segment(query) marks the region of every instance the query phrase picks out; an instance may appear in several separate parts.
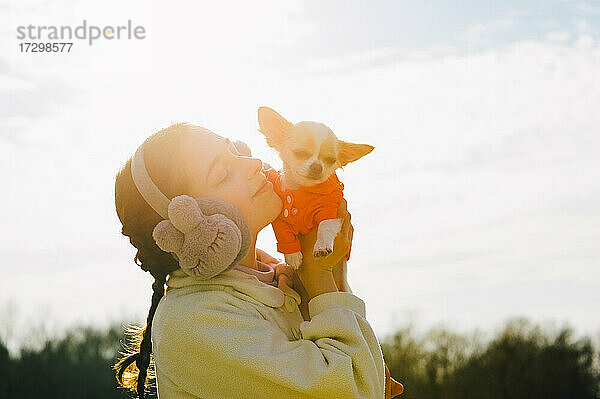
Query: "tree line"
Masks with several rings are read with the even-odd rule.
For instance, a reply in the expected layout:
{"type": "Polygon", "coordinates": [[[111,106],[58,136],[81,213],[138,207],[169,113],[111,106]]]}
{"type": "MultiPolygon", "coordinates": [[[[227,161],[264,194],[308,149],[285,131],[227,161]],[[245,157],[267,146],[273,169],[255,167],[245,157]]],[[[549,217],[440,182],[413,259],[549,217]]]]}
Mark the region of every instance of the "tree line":
{"type": "MultiPolygon", "coordinates": [[[[382,340],[382,350],[392,375],[405,385],[405,392],[399,397],[406,399],[536,399],[600,399],[600,353],[590,337],[576,338],[569,327],[554,331],[548,331],[523,319],[510,322],[490,339],[482,340],[475,334],[458,334],[445,329],[435,329],[423,334],[416,334],[413,328],[407,327],[382,340]]],[[[104,330],[87,327],[74,328],[60,338],[47,339],[40,348],[22,347],[17,354],[10,354],[4,342],[0,341],[0,399],[59,398],[127,398],[133,395],[117,388],[114,372],[111,367],[115,362],[125,340],[122,327],[117,325],[104,330]]]]}

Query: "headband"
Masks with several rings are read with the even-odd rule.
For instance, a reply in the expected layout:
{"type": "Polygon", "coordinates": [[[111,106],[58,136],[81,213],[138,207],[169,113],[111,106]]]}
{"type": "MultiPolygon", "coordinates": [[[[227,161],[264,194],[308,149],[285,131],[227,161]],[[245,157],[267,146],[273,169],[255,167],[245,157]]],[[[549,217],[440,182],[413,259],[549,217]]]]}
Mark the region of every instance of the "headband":
{"type": "Polygon", "coordinates": [[[131,164],[131,171],[133,180],[138,190],[146,202],[164,219],[168,219],[168,206],[170,201],[160,190],[154,183],[148,173],[145,165],[143,147],[146,142],[139,146],[132,159],[131,164]]]}

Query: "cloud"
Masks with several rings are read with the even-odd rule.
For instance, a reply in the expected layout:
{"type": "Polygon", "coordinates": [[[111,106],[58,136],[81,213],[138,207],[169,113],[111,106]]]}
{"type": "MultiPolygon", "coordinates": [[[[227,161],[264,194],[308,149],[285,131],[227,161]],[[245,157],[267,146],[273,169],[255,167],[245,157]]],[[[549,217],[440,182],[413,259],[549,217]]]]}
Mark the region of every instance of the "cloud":
{"type": "Polygon", "coordinates": [[[464,41],[473,46],[488,46],[496,41],[495,40],[494,36],[502,33],[514,28],[518,19],[527,16],[527,13],[520,11],[512,11],[505,16],[491,21],[479,22],[471,25],[458,34],[458,39],[464,41]]]}
{"type": "Polygon", "coordinates": [[[580,12],[584,14],[596,16],[596,15],[600,15],[600,6],[596,4],[592,4],[589,2],[577,2],[575,5],[575,9],[580,12]]]}
{"type": "Polygon", "coordinates": [[[563,42],[563,43],[568,41],[569,40],[571,36],[569,32],[565,31],[552,31],[547,33],[546,38],[550,41],[563,42]]]}
{"type": "MultiPolygon", "coordinates": [[[[120,234],[112,192],[116,170],[148,135],[178,120],[203,124],[219,133],[247,141],[258,156],[276,165],[279,161],[256,130],[256,107],[271,105],[292,121],[318,120],[330,125],[340,138],[373,144],[375,151],[341,172],[356,230],[350,273],[352,286],[369,305],[368,316],[381,332],[389,330],[390,302],[398,309],[417,309],[427,314],[427,320],[452,319],[469,324],[490,324],[516,310],[562,318],[572,318],[581,328],[591,328],[590,315],[569,293],[596,299],[598,257],[592,249],[600,233],[598,229],[600,126],[598,85],[600,50],[594,34],[572,30],[540,40],[518,40],[465,53],[450,42],[415,51],[394,45],[308,59],[302,51],[283,61],[284,49],[302,50],[302,41],[314,27],[306,20],[302,3],[263,2],[234,9],[229,2],[207,11],[203,7],[182,9],[179,3],[157,6],[148,15],[150,57],[153,66],[136,75],[120,71],[114,57],[83,74],[10,73],[0,82],[2,93],[12,93],[14,104],[7,102],[1,132],[12,132],[14,141],[0,148],[1,176],[8,190],[0,218],[8,228],[0,243],[9,272],[4,297],[19,297],[25,289],[34,293],[25,306],[33,312],[43,304],[67,313],[69,320],[106,317],[116,307],[133,311],[143,321],[151,285],[132,263],[133,249],[120,234]],[[550,309],[544,303],[557,305],[547,294],[569,275],[569,267],[576,271],[562,293],[563,307],[550,309]],[[499,296],[504,290],[512,295],[506,300],[487,301],[485,291],[499,296]],[[112,299],[97,304],[94,295],[107,294],[112,299]],[[471,314],[465,305],[477,300],[480,306],[471,314]],[[533,284],[536,299],[524,288],[533,284]],[[113,63],[107,74],[99,67],[113,63]],[[72,305],[74,295],[81,304],[72,305]]],[[[268,228],[261,235],[262,246],[274,250],[274,237],[268,228]]],[[[83,72],[99,54],[74,58],[83,72]]],[[[497,31],[512,30],[510,19],[496,24],[497,31]]]]}
{"type": "Polygon", "coordinates": [[[59,79],[46,79],[24,75],[5,75],[0,80],[0,123],[4,128],[0,133],[0,139],[7,139],[12,142],[27,145],[36,145],[29,139],[22,133],[28,121],[56,113],[82,95],[83,93],[59,79]]]}

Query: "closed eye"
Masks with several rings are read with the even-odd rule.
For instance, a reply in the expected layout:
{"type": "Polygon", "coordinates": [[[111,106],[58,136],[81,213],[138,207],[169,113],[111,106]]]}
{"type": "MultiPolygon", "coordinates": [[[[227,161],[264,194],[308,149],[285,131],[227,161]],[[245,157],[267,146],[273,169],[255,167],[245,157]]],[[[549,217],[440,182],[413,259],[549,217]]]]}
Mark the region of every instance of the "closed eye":
{"type": "Polygon", "coordinates": [[[337,161],[336,158],[330,157],[326,157],[325,159],[324,157],[324,162],[328,164],[328,165],[332,165],[337,161]]]}
{"type": "Polygon", "coordinates": [[[229,176],[229,171],[227,170],[225,170],[225,172],[221,178],[219,178],[217,185],[218,186],[225,182],[229,176]]]}
{"type": "MultiPolygon", "coordinates": [[[[229,175],[229,166],[228,157],[222,160],[221,163],[223,167],[221,176],[218,181],[217,186],[219,186],[225,182],[228,179],[229,175]]],[[[224,153],[227,154],[228,151],[230,155],[236,156],[240,155],[237,149],[233,143],[228,139],[227,140],[227,148],[224,153]]]]}
{"type": "MultiPolygon", "coordinates": [[[[227,148],[230,153],[235,156],[241,156],[241,155],[238,150],[234,143],[227,139],[228,146],[227,148]]],[[[228,179],[229,175],[229,168],[225,168],[225,173],[224,171],[223,177],[220,178],[218,184],[217,182],[217,186],[221,185],[223,183],[228,179]]],[[[228,162],[223,162],[226,163],[228,162]]]]}

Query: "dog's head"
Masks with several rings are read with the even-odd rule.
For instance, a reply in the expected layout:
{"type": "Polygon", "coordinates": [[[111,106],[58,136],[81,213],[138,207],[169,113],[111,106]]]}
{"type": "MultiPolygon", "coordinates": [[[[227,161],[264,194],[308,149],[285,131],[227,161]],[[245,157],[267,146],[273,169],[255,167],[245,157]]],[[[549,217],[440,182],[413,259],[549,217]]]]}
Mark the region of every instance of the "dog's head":
{"type": "Polygon", "coordinates": [[[269,107],[260,107],[258,111],[259,131],[266,136],[268,145],[275,149],[279,154],[283,162],[287,175],[302,186],[311,186],[325,181],[336,169],[359,159],[373,150],[373,146],[365,144],[356,144],[342,141],[337,138],[330,128],[319,122],[305,121],[293,124],[269,107]]]}

